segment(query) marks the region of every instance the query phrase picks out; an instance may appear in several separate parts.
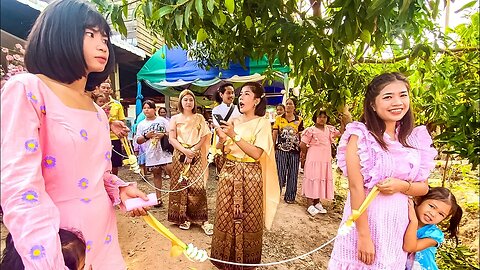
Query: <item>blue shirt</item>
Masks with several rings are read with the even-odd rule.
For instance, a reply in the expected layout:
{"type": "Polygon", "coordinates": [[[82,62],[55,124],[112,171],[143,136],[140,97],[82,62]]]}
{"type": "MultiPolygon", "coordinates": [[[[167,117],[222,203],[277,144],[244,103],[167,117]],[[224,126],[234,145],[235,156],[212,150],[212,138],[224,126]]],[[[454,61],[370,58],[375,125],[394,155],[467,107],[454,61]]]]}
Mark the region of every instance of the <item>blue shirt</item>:
{"type": "Polygon", "coordinates": [[[438,270],[435,259],[436,251],[439,246],[444,240],[444,233],[435,225],[425,225],[417,230],[417,238],[420,239],[426,238],[430,238],[436,241],[438,245],[431,247],[427,248],[423,250],[416,252],[415,257],[415,261],[413,269],[430,270],[438,270]]]}

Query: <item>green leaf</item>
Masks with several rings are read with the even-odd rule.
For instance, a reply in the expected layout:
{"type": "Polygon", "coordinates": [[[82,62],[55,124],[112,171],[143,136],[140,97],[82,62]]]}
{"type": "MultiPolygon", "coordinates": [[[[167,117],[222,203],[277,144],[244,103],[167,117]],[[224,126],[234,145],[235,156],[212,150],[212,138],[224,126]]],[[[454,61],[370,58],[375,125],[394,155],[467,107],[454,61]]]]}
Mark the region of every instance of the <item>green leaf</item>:
{"type": "Polygon", "coordinates": [[[122,0],[122,9],[124,17],[127,18],[128,16],[128,1],[126,0],[122,0]]]}
{"type": "Polygon", "coordinates": [[[371,40],[371,36],[370,31],[369,31],[366,29],[362,31],[360,35],[360,39],[367,44],[369,44],[371,40]]]}
{"type": "Polygon", "coordinates": [[[219,24],[220,26],[224,25],[226,21],[226,18],[225,13],[224,15],[221,11],[219,14],[219,24]]]}
{"type": "Polygon", "coordinates": [[[143,11],[146,18],[151,18],[152,16],[152,3],[153,2],[149,1],[147,3],[143,5],[143,11]]]}
{"type": "Polygon", "coordinates": [[[202,0],[195,0],[195,7],[200,18],[203,19],[204,14],[203,11],[203,4],[202,0]]]}
{"type": "Polygon", "coordinates": [[[171,13],[174,9],[174,7],[169,5],[165,6],[163,6],[163,7],[159,9],[154,12],[151,19],[154,20],[158,20],[166,15],[171,13]]]}
{"type": "Polygon", "coordinates": [[[176,5],[177,7],[181,6],[190,1],[192,0],[183,0],[179,1],[176,5]]]}
{"type": "Polygon", "coordinates": [[[246,16],[244,21],[247,28],[248,29],[250,29],[252,26],[252,18],[250,16],[246,16]]]}
{"type": "Polygon", "coordinates": [[[206,40],[207,36],[208,38],[206,31],[202,28],[201,27],[197,33],[196,40],[199,44],[200,43],[206,40]]]}
{"type": "Polygon", "coordinates": [[[183,15],[181,14],[176,14],[175,17],[175,21],[177,29],[177,30],[181,30],[182,29],[183,19],[183,15]]]}
{"type": "Polygon", "coordinates": [[[215,0],[208,0],[207,3],[207,9],[211,12],[209,13],[213,13],[214,9],[215,0]]]}
{"type": "Polygon", "coordinates": [[[411,1],[412,0],[403,0],[403,2],[399,12],[399,15],[403,15],[404,14],[408,11],[411,1]]]}
{"type": "Polygon", "coordinates": [[[464,10],[475,6],[477,2],[477,0],[474,0],[464,5],[459,9],[456,11],[454,12],[457,13],[458,13],[464,10]]]}
{"type": "Polygon", "coordinates": [[[184,18],[185,21],[185,25],[188,29],[189,27],[190,15],[192,7],[193,7],[193,1],[191,1],[186,5],[185,9],[184,18]]]}
{"type": "Polygon", "coordinates": [[[230,14],[233,14],[235,9],[235,5],[234,0],[225,0],[225,6],[227,10],[230,14]]]}
{"type": "Polygon", "coordinates": [[[458,106],[453,113],[452,116],[458,116],[463,113],[466,109],[465,105],[463,104],[459,106],[458,106]]]}

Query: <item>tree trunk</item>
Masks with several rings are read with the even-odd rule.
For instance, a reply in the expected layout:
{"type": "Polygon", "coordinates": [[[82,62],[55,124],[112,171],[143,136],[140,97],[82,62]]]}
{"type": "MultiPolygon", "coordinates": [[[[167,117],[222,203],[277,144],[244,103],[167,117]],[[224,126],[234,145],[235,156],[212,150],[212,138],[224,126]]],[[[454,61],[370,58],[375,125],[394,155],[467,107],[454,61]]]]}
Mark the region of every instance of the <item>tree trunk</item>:
{"type": "Polygon", "coordinates": [[[446,176],[448,167],[448,162],[450,157],[450,153],[448,153],[446,157],[446,161],[444,169],[443,177],[442,182],[442,187],[445,187],[446,176]]]}
{"type": "Polygon", "coordinates": [[[317,17],[321,17],[321,9],[320,0],[310,0],[311,8],[312,6],[313,16],[317,17]]]}

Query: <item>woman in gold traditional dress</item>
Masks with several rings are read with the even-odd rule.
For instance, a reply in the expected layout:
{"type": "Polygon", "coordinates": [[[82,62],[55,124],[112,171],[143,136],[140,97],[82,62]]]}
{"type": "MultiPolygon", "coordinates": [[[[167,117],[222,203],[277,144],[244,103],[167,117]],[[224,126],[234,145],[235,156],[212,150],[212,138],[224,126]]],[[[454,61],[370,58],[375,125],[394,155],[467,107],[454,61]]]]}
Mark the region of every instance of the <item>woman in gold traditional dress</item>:
{"type": "MultiPolygon", "coordinates": [[[[249,82],[242,86],[239,99],[240,117],[221,123],[221,127],[216,129],[219,139],[217,148],[223,149],[226,159],[219,176],[216,204],[215,226],[212,241],[211,258],[239,263],[254,264],[261,262],[263,226],[270,229],[280,196],[270,121],[264,117],[266,108],[266,100],[263,87],[258,83],[249,82]]],[[[213,264],[221,269],[248,269],[248,267],[241,267],[213,262],[213,264]]]]}
{"type": "Polygon", "coordinates": [[[192,222],[202,224],[202,227],[207,235],[213,234],[212,225],[208,223],[207,201],[206,194],[205,185],[208,173],[205,169],[207,165],[207,155],[211,133],[202,115],[196,113],[195,95],[189,90],[185,90],[180,93],[179,98],[178,109],[180,113],[172,117],[170,121],[169,136],[170,142],[175,149],[173,155],[172,162],[173,166],[172,171],[170,189],[175,190],[183,189],[182,191],[174,192],[169,194],[168,221],[178,224],[181,229],[188,230],[192,222]]]}

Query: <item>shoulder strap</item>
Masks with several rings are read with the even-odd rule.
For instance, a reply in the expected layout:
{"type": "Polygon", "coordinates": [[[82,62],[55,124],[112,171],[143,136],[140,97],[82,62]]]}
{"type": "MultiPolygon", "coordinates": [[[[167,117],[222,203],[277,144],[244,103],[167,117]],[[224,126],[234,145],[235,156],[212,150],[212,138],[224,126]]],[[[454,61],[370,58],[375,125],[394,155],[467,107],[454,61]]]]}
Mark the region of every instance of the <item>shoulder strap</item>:
{"type": "Polygon", "coordinates": [[[232,103],[230,108],[227,114],[224,119],[224,121],[228,121],[233,112],[234,108],[235,105],[232,103]]]}

